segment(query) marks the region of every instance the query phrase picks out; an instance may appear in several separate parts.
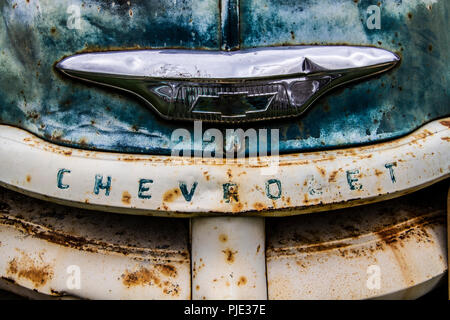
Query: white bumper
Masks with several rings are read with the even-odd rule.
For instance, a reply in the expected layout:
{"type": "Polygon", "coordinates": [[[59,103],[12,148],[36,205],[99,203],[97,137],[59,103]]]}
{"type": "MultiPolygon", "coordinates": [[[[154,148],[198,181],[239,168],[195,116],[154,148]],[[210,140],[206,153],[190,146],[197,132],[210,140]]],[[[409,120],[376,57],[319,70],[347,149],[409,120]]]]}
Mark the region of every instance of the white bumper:
{"type": "Polygon", "coordinates": [[[389,198],[416,190],[448,176],[450,172],[450,117],[430,123],[410,135],[394,141],[369,146],[280,156],[278,162],[270,157],[222,162],[216,159],[190,159],[178,157],[138,155],[88,151],[58,146],[38,138],[23,130],[8,126],[0,126],[0,183],[8,188],[34,196],[70,205],[116,212],[156,215],[188,216],[211,213],[247,213],[262,216],[278,216],[325,210],[338,207],[371,202],[389,198]]]}

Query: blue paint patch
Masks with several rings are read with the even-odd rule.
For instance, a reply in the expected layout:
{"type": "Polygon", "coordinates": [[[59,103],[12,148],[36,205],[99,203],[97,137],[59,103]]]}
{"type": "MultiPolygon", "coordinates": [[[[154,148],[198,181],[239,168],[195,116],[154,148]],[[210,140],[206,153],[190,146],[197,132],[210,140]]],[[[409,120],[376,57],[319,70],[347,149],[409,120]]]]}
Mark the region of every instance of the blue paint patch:
{"type": "MultiPolygon", "coordinates": [[[[25,0],[0,0],[0,95],[0,123],[19,127],[56,144],[86,149],[134,153],[171,155],[173,146],[170,137],[175,128],[184,128],[193,133],[192,123],[164,121],[137,98],[110,89],[90,86],[64,78],[54,71],[53,64],[65,56],[80,52],[126,48],[181,48],[213,50],[220,49],[221,25],[218,1],[164,1],[116,2],[114,9],[111,2],[100,0],[85,0],[82,9],[82,29],[67,29],[67,3],[63,1],[41,1],[38,8],[25,0]]],[[[279,153],[287,153],[351,146],[379,142],[399,137],[413,131],[427,122],[450,115],[450,63],[450,43],[448,39],[450,2],[446,0],[380,0],[381,12],[381,29],[370,30],[366,27],[367,7],[376,3],[372,0],[301,0],[239,0],[239,46],[243,48],[279,45],[322,44],[372,45],[396,52],[402,57],[400,66],[382,75],[332,91],[318,101],[302,116],[290,119],[248,124],[242,129],[280,129],[279,153]]],[[[71,0],[70,4],[81,5],[82,0],[71,0]]],[[[204,124],[205,130],[219,126],[204,124]]]]}
{"type": "Polygon", "coordinates": [[[72,170],[64,169],[60,169],[57,174],[57,187],[60,189],[68,189],[69,187],[69,185],[63,183],[62,180],[65,173],[70,173],[71,171],[72,170]]]}
{"type": "Polygon", "coordinates": [[[153,180],[149,179],[140,179],[139,182],[138,194],[138,198],[143,199],[150,199],[151,197],[151,195],[149,194],[145,194],[151,189],[145,184],[149,184],[153,183],[153,180]]]}
{"type": "Polygon", "coordinates": [[[191,191],[188,191],[186,183],[182,182],[180,182],[179,185],[179,187],[185,200],[188,202],[190,202],[191,201],[194,194],[197,186],[199,184],[196,182],[194,182],[190,190],[191,191]]]}
{"type": "Polygon", "coordinates": [[[224,184],[223,185],[223,198],[226,203],[229,203],[233,201],[235,202],[239,202],[238,189],[238,185],[234,183],[226,183],[224,184]]]}
{"type": "Polygon", "coordinates": [[[103,175],[99,174],[95,174],[94,192],[97,196],[98,195],[100,191],[100,189],[105,190],[105,195],[108,196],[110,195],[111,183],[111,176],[107,176],[106,181],[106,183],[103,182],[103,175]]]}
{"type": "Polygon", "coordinates": [[[276,200],[280,198],[282,194],[282,188],[281,181],[277,179],[271,179],[267,181],[265,186],[266,190],[266,194],[269,199],[276,200]],[[276,185],[277,187],[277,193],[275,194],[273,194],[271,189],[271,185],[276,185]]]}
{"type": "Polygon", "coordinates": [[[357,169],[353,169],[355,170],[350,170],[346,171],[347,179],[348,184],[351,190],[361,190],[363,186],[359,183],[358,184],[359,179],[355,177],[361,172],[357,169]]]}
{"type": "Polygon", "coordinates": [[[390,176],[392,183],[396,183],[396,178],[395,176],[393,167],[396,167],[397,165],[397,163],[395,162],[391,163],[389,163],[385,164],[385,169],[386,167],[389,171],[390,176]]]}

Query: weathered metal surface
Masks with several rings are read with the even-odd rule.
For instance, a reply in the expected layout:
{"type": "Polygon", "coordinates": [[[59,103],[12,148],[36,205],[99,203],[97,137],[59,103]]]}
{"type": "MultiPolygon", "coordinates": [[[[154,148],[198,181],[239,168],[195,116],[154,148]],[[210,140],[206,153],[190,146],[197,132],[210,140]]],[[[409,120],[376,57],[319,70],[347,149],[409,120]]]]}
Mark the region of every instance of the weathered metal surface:
{"type": "Polygon", "coordinates": [[[265,262],[265,230],[264,219],[260,218],[240,217],[215,217],[213,218],[196,218],[191,220],[192,258],[192,296],[194,300],[237,299],[256,300],[267,299],[267,292],[265,262]]]}
{"type": "MultiPolygon", "coordinates": [[[[448,191],[447,198],[447,236],[448,242],[447,240],[448,255],[450,258],[450,186],[448,191]]],[[[450,278],[449,276],[448,281],[449,299],[450,301],[450,278]]],[[[450,268],[450,264],[449,262],[449,266],[450,268]]]]}
{"type": "Polygon", "coordinates": [[[192,126],[186,123],[176,124],[160,119],[134,97],[123,97],[105,89],[83,86],[58,76],[52,64],[67,55],[82,52],[137,48],[169,48],[173,47],[219,49],[222,23],[220,17],[230,18],[218,9],[225,3],[221,10],[231,9],[233,18],[240,18],[240,37],[243,48],[289,44],[337,44],[370,45],[381,47],[400,54],[403,62],[400,67],[370,82],[354,84],[343,90],[334,91],[303,116],[289,121],[277,121],[255,125],[254,129],[267,128],[280,128],[280,152],[296,152],[321,148],[341,147],[399,137],[412,131],[426,122],[449,115],[449,48],[448,33],[442,31],[449,29],[449,2],[445,0],[396,1],[392,0],[381,1],[381,29],[366,28],[367,8],[373,3],[367,0],[307,1],[164,1],[114,2],[99,0],[87,0],[81,8],[81,29],[68,29],[67,24],[72,14],[67,12],[69,5],[82,4],[81,0],[66,2],[46,0],[7,0],[0,3],[0,48],[0,122],[20,127],[55,143],[90,149],[153,154],[170,154],[173,149],[171,134],[176,128],[185,128],[192,131],[192,126]]]}
{"type": "Polygon", "coordinates": [[[66,295],[90,299],[190,299],[190,255],[188,249],[188,221],[126,216],[87,212],[28,198],[22,195],[0,188],[0,277],[5,281],[49,295],[56,296],[66,295]]]}
{"type": "Polygon", "coordinates": [[[393,141],[372,146],[270,157],[227,160],[218,159],[154,156],[96,152],[60,147],[46,142],[22,130],[0,125],[0,183],[15,190],[39,197],[72,205],[109,211],[150,215],[170,215],[177,216],[248,213],[260,216],[291,215],[383,200],[413,191],[450,176],[450,118],[428,124],[409,136],[393,141]]]}
{"type": "Polygon", "coordinates": [[[432,288],[447,271],[446,229],[445,199],[448,183],[440,184],[408,196],[380,203],[357,208],[345,209],[335,213],[303,215],[303,216],[266,220],[267,238],[267,270],[269,299],[351,299],[378,298],[412,299],[421,296],[432,288]]]}

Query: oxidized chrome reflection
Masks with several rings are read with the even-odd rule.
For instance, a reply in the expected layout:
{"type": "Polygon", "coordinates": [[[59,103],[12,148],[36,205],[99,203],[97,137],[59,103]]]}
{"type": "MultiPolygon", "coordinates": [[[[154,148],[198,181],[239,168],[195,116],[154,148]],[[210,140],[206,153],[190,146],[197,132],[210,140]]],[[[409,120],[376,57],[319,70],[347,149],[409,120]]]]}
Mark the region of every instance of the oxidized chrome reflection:
{"type": "Polygon", "coordinates": [[[336,46],[299,46],[297,47],[283,47],[263,48],[231,52],[217,51],[181,50],[143,50],[80,54],[69,57],[58,63],[57,67],[67,75],[77,78],[129,91],[141,97],[163,117],[167,119],[225,122],[253,121],[280,118],[299,115],[319,97],[329,90],[339,85],[385,71],[393,67],[400,60],[397,55],[387,50],[370,47],[336,46]]]}

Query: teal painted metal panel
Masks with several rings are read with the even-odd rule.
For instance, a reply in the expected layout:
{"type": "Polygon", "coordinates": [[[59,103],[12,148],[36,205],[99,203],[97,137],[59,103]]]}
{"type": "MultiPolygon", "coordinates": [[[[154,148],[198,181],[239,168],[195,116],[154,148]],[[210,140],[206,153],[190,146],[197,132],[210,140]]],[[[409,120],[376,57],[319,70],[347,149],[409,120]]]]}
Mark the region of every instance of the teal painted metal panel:
{"type": "MultiPolygon", "coordinates": [[[[311,0],[293,1],[247,0],[233,1],[233,22],[239,13],[239,26],[229,29],[240,34],[238,44],[231,33],[224,38],[222,28],[231,21],[221,21],[220,2],[215,0],[191,1],[116,1],[114,7],[110,1],[96,0],[63,2],[54,0],[28,1],[7,1],[0,3],[0,123],[18,126],[55,143],[88,149],[155,154],[170,154],[175,143],[171,141],[171,133],[178,128],[186,128],[193,133],[193,123],[164,121],[138,99],[128,94],[74,81],[61,76],[54,68],[54,63],[64,57],[78,52],[112,50],[128,48],[184,48],[218,50],[227,46],[245,48],[279,45],[316,44],[372,45],[394,51],[402,57],[400,66],[384,74],[366,81],[352,84],[329,93],[318,101],[302,116],[285,120],[238,125],[244,129],[280,129],[280,152],[294,152],[307,150],[332,148],[376,142],[401,136],[434,119],[449,115],[449,19],[450,2],[443,0],[359,0],[311,0]],[[369,29],[367,23],[369,6],[379,4],[381,29],[369,29]],[[68,27],[76,16],[70,5],[80,8],[80,29],[68,27]]],[[[225,126],[203,124],[203,130],[214,127],[224,131],[225,126]]]]}

